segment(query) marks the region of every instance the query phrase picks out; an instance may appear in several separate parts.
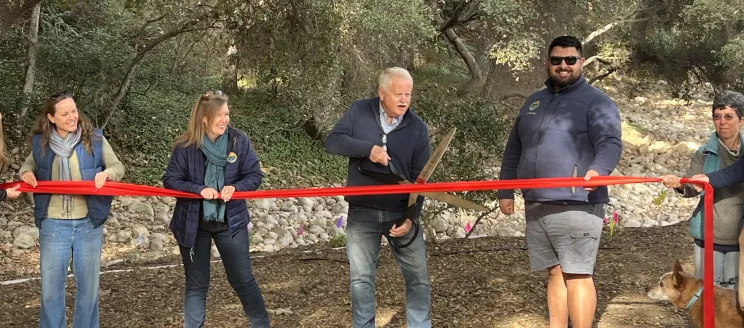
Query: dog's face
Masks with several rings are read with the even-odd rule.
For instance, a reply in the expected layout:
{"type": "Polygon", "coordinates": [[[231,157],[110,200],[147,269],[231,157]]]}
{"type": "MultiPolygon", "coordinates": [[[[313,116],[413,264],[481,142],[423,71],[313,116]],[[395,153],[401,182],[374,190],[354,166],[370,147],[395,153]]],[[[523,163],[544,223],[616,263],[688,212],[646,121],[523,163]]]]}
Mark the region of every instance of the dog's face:
{"type": "Polygon", "coordinates": [[[647,288],[647,296],[655,300],[666,301],[670,301],[674,298],[679,298],[679,291],[674,288],[672,280],[673,272],[666,273],[660,278],[658,283],[647,288]]]}
{"type": "Polygon", "coordinates": [[[655,300],[667,301],[674,302],[678,300],[682,297],[683,284],[682,283],[685,278],[684,272],[681,267],[680,263],[677,261],[672,272],[665,273],[660,279],[658,283],[647,288],[647,296],[655,300]]]}

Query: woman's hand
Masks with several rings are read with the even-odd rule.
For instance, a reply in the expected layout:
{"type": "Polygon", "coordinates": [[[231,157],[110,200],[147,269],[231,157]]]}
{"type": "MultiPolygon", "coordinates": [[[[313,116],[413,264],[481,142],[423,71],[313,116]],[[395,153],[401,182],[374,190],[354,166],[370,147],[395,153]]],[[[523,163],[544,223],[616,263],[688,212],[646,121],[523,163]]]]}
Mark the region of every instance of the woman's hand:
{"type": "Polygon", "coordinates": [[[105,172],[100,172],[96,174],[95,179],[95,187],[98,189],[102,188],[105,183],[109,178],[109,174],[105,172]]]}
{"type": "Polygon", "coordinates": [[[33,172],[31,171],[25,171],[20,175],[21,180],[35,188],[37,185],[37,181],[35,176],[33,172]]]}
{"type": "Polygon", "coordinates": [[[208,187],[203,189],[202,189],[200,193],[203,198],[206,199],[212,200],[213,199],[217,199],[218,197],[218,193],[214,188],[208,187]]]}
{"type": "Polygon", "coordinates": [[[228,202],[232,197],[232,196],[235,191],[236,190],[234,186],[224,186],[221,192],[222,198],[224,202],[228,202]]]}

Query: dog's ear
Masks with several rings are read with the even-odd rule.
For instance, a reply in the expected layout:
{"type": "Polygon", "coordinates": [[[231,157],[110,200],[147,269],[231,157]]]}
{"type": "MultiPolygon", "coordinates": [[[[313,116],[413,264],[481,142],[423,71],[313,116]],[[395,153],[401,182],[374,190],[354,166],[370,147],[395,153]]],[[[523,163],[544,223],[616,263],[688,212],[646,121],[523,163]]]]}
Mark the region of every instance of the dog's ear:
{"type": "Polygon", "coordinates": [[[682,284],[683,280],[681,273],[684,272],[678,259],[675,263],[672,276],[672,283],[675,288],[677,288],[682,284]]]}

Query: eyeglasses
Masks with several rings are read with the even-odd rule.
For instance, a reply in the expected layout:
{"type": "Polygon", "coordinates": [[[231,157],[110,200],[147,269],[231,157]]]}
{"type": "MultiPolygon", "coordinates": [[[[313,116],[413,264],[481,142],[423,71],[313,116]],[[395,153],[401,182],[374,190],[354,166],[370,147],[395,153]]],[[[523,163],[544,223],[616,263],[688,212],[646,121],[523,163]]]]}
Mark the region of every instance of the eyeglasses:
{"type": "Polygon", "coordinates": [[[550,55],[549,60],[552,65],[560,65],[563,60],[568,65],[572,65],[576,64],[576,63],[580,57],[572,56],[563,57],[557,56],[551,56],[550,55]]]}
{"type": "Polygon", "coordinates": [[[386,152],[387,150],[386,144],[387,142],[387,134],[383,134],[382,137],[382,143],[383,143],[382,147],[386,152]]]}
{"type": "Polygon", "coordinates": [[[716,121],[717,121],[722,119],[726,121],[731,121],[738,118],[735,115],[729,114],[724,115],[716,114],[717,115],[713,115],[713,120],[716,121]]]}

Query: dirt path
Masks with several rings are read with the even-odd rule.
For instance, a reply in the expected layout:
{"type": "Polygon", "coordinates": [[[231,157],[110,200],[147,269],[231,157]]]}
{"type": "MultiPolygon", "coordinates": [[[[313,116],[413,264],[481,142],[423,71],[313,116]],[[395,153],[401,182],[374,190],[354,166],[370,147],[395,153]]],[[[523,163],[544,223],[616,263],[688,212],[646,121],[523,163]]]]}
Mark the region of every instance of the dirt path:
{"type": "MultiPolygon", "coordinates": [[[[430,274],[432,285],[433,321],[434,327],[543,327],[547,325],[547,311],[544,298],[546,290],[544,273],[529,273],[524,241],[518,238],[483,238],[467,240],[454,240],[428,245],[430,274]]],[[[657,303],[646,298],[643,292],[647,286],[654,283],[663,272],[670,270],[675,259],[681,259],[689,269],[691,246],[683,225],[660,228],[624,229],[611,238],[605,236],[599,255],[596,277],[599,299],[597,326],[602,328],[651,327],[691,327],[685,314],[675,312],[670,305],[657,303]]],[[[324,258],[346,261],[344,250],[317,249],[312,253],[294,250],[254,259],[254,272],[263,291],[274,327],[349,327],[351,318],[348,288],[348,264],[326,260],[299,260],[309,258],[324,258]]],[[[183,273],[180,266],[160,269],[135,268],[134,272],[102,274],[101,327],[181,327],[183,273]]],[[[403,282],[389,250],[382,251],[377,279],[377,319],[379,327],[405,327],[403,282]]],[[[0,327],[38,327],[39,297],[39,281],[0,286],[0,327]]],[[[207,326],[212,327],[234,327],[247,325],[239,302],[227,283],[221,263],[213,263],[213,279],[208,301],[207,326]]],[[[68,310],[72,307],[73,289],[68,288],[68,310]]],[[[178,264],[177,257],[165,261],[178,264]]]]}

